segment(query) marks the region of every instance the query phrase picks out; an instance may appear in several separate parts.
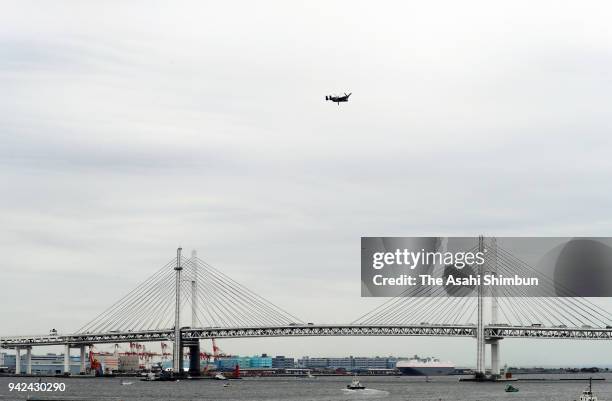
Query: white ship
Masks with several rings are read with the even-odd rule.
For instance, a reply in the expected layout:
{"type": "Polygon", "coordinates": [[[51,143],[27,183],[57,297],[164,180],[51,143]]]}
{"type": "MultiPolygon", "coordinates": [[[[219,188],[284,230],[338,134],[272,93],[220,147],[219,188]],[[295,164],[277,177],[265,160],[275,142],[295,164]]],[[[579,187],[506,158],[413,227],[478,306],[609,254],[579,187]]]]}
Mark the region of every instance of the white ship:
{"type": "Polygon", "coordinates": [[[589,385],[588,389],[584,390],[581,396],[580,397],[580,401],[598,401],[598,398],[593,394],[592,389],[592,378],[589,378],[589,385]]]}
{"type": "Polygon", "coordinates": [[[455,369],[455,365],[451,362],[443,362],[438,359],[429,357],[427,358],[420,358],[416,355],[414,358],[408,359],[402,359],[398,360],[396,367],[402,374],[414,376],[441,376],[451,374],[455,369]]]}

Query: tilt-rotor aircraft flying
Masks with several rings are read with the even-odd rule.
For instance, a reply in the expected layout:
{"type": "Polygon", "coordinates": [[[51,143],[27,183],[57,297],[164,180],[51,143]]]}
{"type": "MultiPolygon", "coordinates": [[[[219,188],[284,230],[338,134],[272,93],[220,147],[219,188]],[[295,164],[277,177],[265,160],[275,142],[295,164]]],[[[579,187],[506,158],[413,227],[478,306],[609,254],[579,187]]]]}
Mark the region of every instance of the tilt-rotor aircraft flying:
{"type": "Polygon", "coordinates": [[[352,93],[347,94],[345,93],[344,92],[344,96],[331,96],[333,95],[327,96],[325,97],[326,101],[330,101],[335,102],[338,104],[339,107],[340,102],[348,102],[349,98],[350,97],[352,93]]]}

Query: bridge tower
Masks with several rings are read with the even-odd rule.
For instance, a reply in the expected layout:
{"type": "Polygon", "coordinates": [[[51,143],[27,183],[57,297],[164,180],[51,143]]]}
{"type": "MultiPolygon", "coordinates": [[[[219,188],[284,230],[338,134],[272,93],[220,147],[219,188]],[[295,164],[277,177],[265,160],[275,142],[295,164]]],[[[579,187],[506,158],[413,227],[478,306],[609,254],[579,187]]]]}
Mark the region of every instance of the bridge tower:
{"type": "Polygon", "coordinates": [[[197,285],[198,273],[197,269],[198,267],[196,262],[197,256],[197,251],[192,249],[191,258],[192,265],[193,271],[193,276],[191,282],[191,310],[192,314],[191,319],[191,327],[196,327],[197,313],[197,285]]]}
{"type": "MultiPolygon", "coordinates": [[[[496,376],[500,375],[499,362],[499,353],[500,349],[499,338],[490,338],[491,352],[491,375],[496,376]]],[[[490,242],[490,246],[488,250],[490,261],[491,259],[490,268],[490,273],[497,276],[497,242],[495,238],[491,238],[490,242]]],[[[494,325],[498,323],[498,310],[497,291],[496,286],[491,286],[491,324],[494,325]]]]}
{"type": "MultiPolygon", "coordinates": [[[[482,283],[478,287],[477,318],[478,316],[476,338],[477,336],[477,364],[476,373],[484,377],[486,370],[486,344],[490,344],[491,348],[491,376],[494,378],[500,375],[499,363],[500,338],[485,338],[484,331],[485,321],[484,317],[485,305],[485,297],[489,294],[490,304],[490,323],[494,325],[498,322],[498,309],[497,290],[495,286],[491,286],[490,294],[482,283]]],[[[486,254],[486,263],[478,266],[478,275],[482,279],[485,274],[497,275],[497,242],[495,238],[491,238],[489,242],[490,245],[486,245],[483,236],[479,236],[478,247],[478,251],[486,254]]]]}
{"type": "MultiPolygon", "coordinates": [[[[485,348],[484,325],[484,291],[485,289],[481,282],[477,287],[477,328],[476,332],[477,346],[477,352],[476,375],[485,375],[485,348]]],[[[479,236],[478,243],[478,252],[485,253],[484,236],[479,236]]],[[[482,279],[484,275],[484,264],[478,264],[478,276],[482,279]]]]}
{"type": "Polygon", "coordinates": [[[175,278],[175,315],[174,338],[173,361],[173,371],[176,375],[182,373],[182,346],[181,341],[180,318],[181,295],[180,291],[181,283],[181,273],[182,269],[181,262],[181,253],[182,249],[180,246],[177,250],[177,256],[176,265],[173,269],[176,271],[175,278]]]}
{"type": "MultiPolygon", "coordinates": [[[[191,256],[193,275],[191,282],[191,307],[192,311],[191,322],[191,328],[196,327],[197,315],[197,287],[198,273],[197,269],[198,267],[196,262],[197,254],[196,250],[193,250],[191,256]]],[[[189,365],[189,374],[192,376],[200,376],[200,341],[196,338],[185,342],[184,346],[189,347],[189,356],[190,360],[189,365]]]]}

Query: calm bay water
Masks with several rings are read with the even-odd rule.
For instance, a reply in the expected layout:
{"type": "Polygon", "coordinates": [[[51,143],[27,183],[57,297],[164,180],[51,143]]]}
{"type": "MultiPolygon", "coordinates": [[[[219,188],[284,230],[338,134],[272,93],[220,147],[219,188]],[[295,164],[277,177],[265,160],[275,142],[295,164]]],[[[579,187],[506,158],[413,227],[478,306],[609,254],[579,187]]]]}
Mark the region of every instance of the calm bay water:
{"type": "MultiPolygon", "coordinates": [[[[520,381],[512,383],[521,390],[517,393],[504,393],[504,383],[478,383],[458,382],[458,377],[432,377],[428,384],[423,378],[405,377],[360,377],[361,381],[369,388],[363,392],[344,390],[345,386],[350,382],[350,377],[320,377],[315,379],[291,378],[247,378],[231,382],[230,387],[224,388],[222,382],[211,380],[171,382],[143,382],[134,377],[132,385],[121,385],[121,379],[114,378],[94,379],[65,379],[66,391],[62,393],[18,393],[8,391],[8,384],[18,380],[5,377],[0,378],[0,400],[25,400],[29,394],[31,399],[48,400],[73,400],[130,401],[134,400],[229,401],[262,401],[266,400],[291,401],[344,401],[378,399],[391,401],[408,400],[504,400],[519,401],[526,400],[567,401],[576,400],[589,382],[551,381],[530,382],[520,381]]],[[[594,381],[594,392],[601,401],[612,401],[612,374],[594,374],[593,377],[604,377],[607,381],[594,381]]],[[[519,375],[518,379],[551,379],[588,378],[590,375],[519,375]]],[[[37,379],[24,379],[19,382],[37,382],[37,379]]],[[[59,379],[46,379],[51,382],[63,381],[59,379]]]]}

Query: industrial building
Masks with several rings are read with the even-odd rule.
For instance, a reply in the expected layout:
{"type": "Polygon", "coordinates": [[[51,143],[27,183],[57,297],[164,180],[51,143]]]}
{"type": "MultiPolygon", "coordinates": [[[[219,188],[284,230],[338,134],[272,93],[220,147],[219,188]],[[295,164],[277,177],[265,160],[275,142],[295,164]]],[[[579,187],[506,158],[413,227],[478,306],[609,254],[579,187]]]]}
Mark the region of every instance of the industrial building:
{"type": "Polygon", "coordinates": [[[119,367],[120,372],[137,372],[140,368],[140,363],[138,355],[119,355],[119,361],[118,359],[119,367]]]}
{"type": "MultiPolygon", "coordinates": [[[[64,354],[59,354],[49,353],[45,355],[32,355],[31,359],[32,363],[32,374],[37,375],[50,375],[63,374],[64,370],[64,354]]],[[[0,356],[0,361],[3,361],[0,366],[6,367],[8,371],[14,372],[16,367],[16,354],[10,354],[2,353],[0,356]]],[[[80,370],[80,356],[70,356],[70,374],[79,374],[80,370]]],[[[26,364],[26,355],[21,355],[20,373],[25,374],[27,369],[26,364]]]]}
{"type": "Polygon", "coordinates": [[[278,369],[290,369],[295,368],[295,360],[294,358],[290,358],[283,356],[275,356],[272,360],[272,367],[278,369]]]}
{"type": "Polygon", "coordinates": [[[259,369],[272,368],[272,358],[267,356],[265,353],[260,356],[242,357],[238,356],[234,356],[226,358],[219,359],[216,363],[218,370],[233,370],[237,365],[241,370],[254,369],[259,369]]]}
{"type": "Polygon", "coordinates": [[[5,364],[4,359],[6,354],[4,353],[0,353],[0,372],[6,372],[8,371],[8,367],[5,364]]]}
{"type": "MultiPolygon", "coordinates": [[[[258,356],[232,356],[220,358],[215,362],[208,363],[209,367],[214,370],[225,371],[233,371],[237,365],[242,370],[271,369],[273,358],[269,357],[265,354],[258,356]]],[[[172,361],[162,361],[161,366],[163,370],[173,368],[172,361]]],[[[189,365],[189,360],[185,359],[183,362],[183,369],[188,371],[189,365]]],[[[201,371],[207,366],[207,362],[202,360],[200,364],[201,371]]]]}
{"type": "Polygon", "coordinates": [[[377,369],[395,369],[397,358],[393,357],[352,357],[354,356],[337,358],[331,357],[310,357],[306,356],[298,360],[298,367],[312,369],[343,369],[347,371],[361,371],[377,369]]]}
{"type": "MultiPolygon", "coordinates": [[[[139,360],[137,355],[120,355],[95,353],[95,359],[100,365],[100,373],[109,374],[120,370],[126,372],[133,372],[139,370],[139,360]]],[[[64,374],[64,354],[48,353],[44,355],[31,355],[31,374],[36,375],[59,375],[64,374]]],[[[14,372],[16,368],[16,354],[0,353],[0,371],[14,372]]],[[[80,356],[70,356],[70,374],[77,375],[81,372],[80,356]]],[[[26,374],[27,366],[26,359],[27,355],[21,355],[21,361],[20,368],[21,374],[26,374]]],[[[90,370],[90,361],[86,358],[85,363],[86,372],[90,370]]]]}

